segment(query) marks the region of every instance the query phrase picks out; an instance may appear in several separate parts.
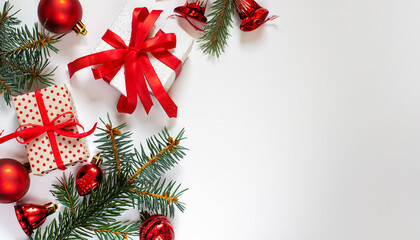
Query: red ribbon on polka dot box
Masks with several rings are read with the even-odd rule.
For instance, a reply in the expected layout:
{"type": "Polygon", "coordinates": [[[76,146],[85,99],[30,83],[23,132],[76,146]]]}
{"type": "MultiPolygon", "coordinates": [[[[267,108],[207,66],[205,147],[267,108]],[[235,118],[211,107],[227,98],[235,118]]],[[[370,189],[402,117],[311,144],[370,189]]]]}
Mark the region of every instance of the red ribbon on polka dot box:
{"type": "Polygon", "coordinates": [[[96,127],[96,123],[90,131],[79,133],[78,127],[83,129],[82,125],[78,123],[77,116],[72,97],[65,84],[61,84],[15,97],[13,101],[19,122],[20,126],[15,132],[4,137],[0,138],[0,143],[16,138],[20,143],[24,143],[26,148],[28,158],[33,174],[38,175],[42,175],[57,168],[62,170],[66,169],[66,165],[75,164],[78,162],[88,161],[89,157],[89,152],[87,142],[85,137],[93,133],[96,127]]]}

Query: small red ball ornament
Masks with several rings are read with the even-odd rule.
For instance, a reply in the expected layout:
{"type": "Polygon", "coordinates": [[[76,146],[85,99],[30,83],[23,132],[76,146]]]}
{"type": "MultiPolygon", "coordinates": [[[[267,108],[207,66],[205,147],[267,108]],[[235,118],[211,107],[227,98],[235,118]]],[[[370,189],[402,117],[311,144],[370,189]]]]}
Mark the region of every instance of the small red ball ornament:
{"type": "Polygon", "coordinates": [[[40,0],[38,7],[38,15],[39,21],[43,24],[45,24],[45,28],[51,32],[58,34],[62,34],[67,33],[73,30],[78,34],[86,35],[87,31],[85,25],[81,21],[83,13],[82,7],[79,0],[40,0]]]}
{"type": "Polygon", "coordinates": [[[82,196],[89,194],[93,190],[97,188],[101,182],[103,177],[103,173],[99,166],[102,162],[102,159],[100,158],[100,154],[96,154],[98,155],[95,155],[91,163],[84,166],[79,170],[76,176],[76,187],[79,195],[82,196]]]}
{"type": "Polygon", "coordinates": [[[42,225],[45,221],[47,216],[53,214],[57,208],[57,204],[52,203],[48,203],[44,205],[31,204],[15,205],[15,213],[17,217],[19,223],[25,233],[29,236],[34,232],[32,231],[42,225]]]}
{"type": "Polygon", "coordinates": [[[30,184],[30,180],[27,169],[19,162],[15,160],[6,158],[4,159],[0,159],[0,203],[11,203],[16,201],[22,198],[27,192],[30,184]]]}
{"type": "Polygon", "coordinates": [[[140,229],[140,240],[174,240],[175,236],[173,228],[169,220],[166,216],[158,214],[150,216],[149,214],[143,212],[141,217],[143,219],[145,219],[140,229]]]}

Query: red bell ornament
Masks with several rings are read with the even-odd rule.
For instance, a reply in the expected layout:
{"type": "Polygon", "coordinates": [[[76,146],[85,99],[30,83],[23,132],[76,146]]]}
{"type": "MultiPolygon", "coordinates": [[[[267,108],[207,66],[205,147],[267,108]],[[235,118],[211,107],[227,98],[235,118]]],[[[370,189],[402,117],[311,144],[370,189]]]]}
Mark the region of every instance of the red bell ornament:
{"type": "Polygon", "coordinates": [[[15,212],[19,223],[25,233],[29,236],[34,232],[32,231],[42,225],[45,221],[47,216],[53,214],[57,208],[57,204],[53,203],[48,203],[44,205],[31,204],[15,205],[15,212]]]}
{"type": "Polygon", "coordinates": [[[76,176],[76,187],[79,195],[82,196],[89,194],[93,190],[97,188],[101,182],[103,177],[103,173],[99,166],[102,162],[102,157],[101,159],[100,154],[98,154],[93,157],[91,164],[88,164],[82,167],[78,172],[76,176]]]}
{"type": "Polygon", "coordinates": [[[166,216],[158,214],[151,216],[147,213],[142,212],[141,215],[142,220],[144,220],[141,226],[140,231],[140,240],[174,240],[175,236],[172,224],[166,216]]]}
{"type": "Polygon", "coordinates": [[[206,4],[207,6],[207,0],[187,0],[185,4],[185,5],[177,7],[174,9],[175,15],[186,19],[190,25],[194,27],[197,30],[203,31],[199,28],[194,24],[189,19],[197,21],[201,23],[207,23],[207,19],[204,14],[205,14],[206,4]]]}
{"type": "Polygon", "coordinates": [[[45,28],[51,32],[58,34],[64,34],[69,32],[73,30],[78,34],[86,35],[87,31],[85,25],[81,21],[83,13],[82,7],[79,0],[40,0],[38,7],[38,15],[39,21],[43,24],[45,24],[45,28]]]}
{"type": "Polygon", "coordinates": [[[201,0],[203,1],[195,0],[187,0],[185,4],[185,5],[174,8],[174,12],[180,14],[185,17],[191,18],[200,22],[205,23],[207,22],[207,19],[204,15],[207,3],[207,0],[201,0]]]}
{"type": "Polygon", "coordinates": [[[241,31],[251,31],[256,29],[263,24],[268,21],[277,18],[277,16],[274,16],[267,19],[269,11],[266,9],[261,7],[258,3],[253,0],[233,0],[236,9],[242,21],[240,27],[241,31]]]}
{"type": "Polygon", "coordinates": [[[27,169],[19,162],[13,159],[4,158],[6,159],[0,159],[0,203],[11,203],[16,201],[22,198],[27,192],[29,188],[30,184],[30,180],[27,169]]]}

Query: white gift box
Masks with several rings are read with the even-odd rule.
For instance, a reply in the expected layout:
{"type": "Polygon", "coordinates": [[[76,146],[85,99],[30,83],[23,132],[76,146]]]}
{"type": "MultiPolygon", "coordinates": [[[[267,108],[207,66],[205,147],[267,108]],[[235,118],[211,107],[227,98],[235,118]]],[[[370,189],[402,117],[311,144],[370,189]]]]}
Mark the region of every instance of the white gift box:
{"type": "MultiPolygon", "coordinates": [[[[176,48],[168,51],[184,63],[188,56],[192,48],[194,41],[195,40],[186,33],[177,25],[171,24],[171,27],[167,24],[161,28],[154,26],[151,31],[152,34],[148,37],[154,37],[157,30],[161,29],[166,33],[175,33],[176,37],[176,48]]],[[[141,7],[140,5],[129,2],[125,4],[125,5],[118,16],[109,29],[122,38],[127,45],[129,44],[131,33],[132,16],[134,8],[141,7]]],[[[175,71],[171,69],[150,54],[149,55],[149,59],[157,74],[165,90],[168,91],[176,77],[175,71]]],[[[124,95],[126,95],[126,89],[124,71],[124,65],[109,84],[116,88],[124,95]]],[[[93,52],[96,53],[112,49],[114,48],[102,40],[93,52]]],[[[150,87],[149,90],[151,92],[150,87]]]]}

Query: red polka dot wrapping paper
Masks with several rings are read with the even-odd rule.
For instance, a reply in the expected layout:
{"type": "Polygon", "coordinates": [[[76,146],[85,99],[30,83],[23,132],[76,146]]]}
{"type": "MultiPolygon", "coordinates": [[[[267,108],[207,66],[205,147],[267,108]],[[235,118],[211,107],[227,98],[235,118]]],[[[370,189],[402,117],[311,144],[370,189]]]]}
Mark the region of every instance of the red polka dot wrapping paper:
{"type": "MultiPolygon", "coordinates": [[[[45,133],[35,139],[25,144],[28,158],[31,168],[33,174],[38,175],[43,175],[58,168],[56,162],[48,135],[45,133]]],[[[51,121],[58,116],[67,112],[72,112],[77,120],[77,114],[71,94],[65,84],[61,84],[40,90],[45,106],[49,120],[51,121]]],[[[64,165],[73,165],[79,162],[87,162],[89,158],[89,149],[85,138],[73,138],[59,135],[55,133],[56,141],[64,165]]],[[[18,120],[20,125],[30,124],[43,125],[43,121],[41,115],[37,100],[34,92],[15,97],[13,101],[17,115],[18,120]]],[[[69,113],[57,119],[57,123],[70,120],[72,116],[69,113]]],[[[70,126],[65,129],[78,134],[77,126],[70,126]]]]}

